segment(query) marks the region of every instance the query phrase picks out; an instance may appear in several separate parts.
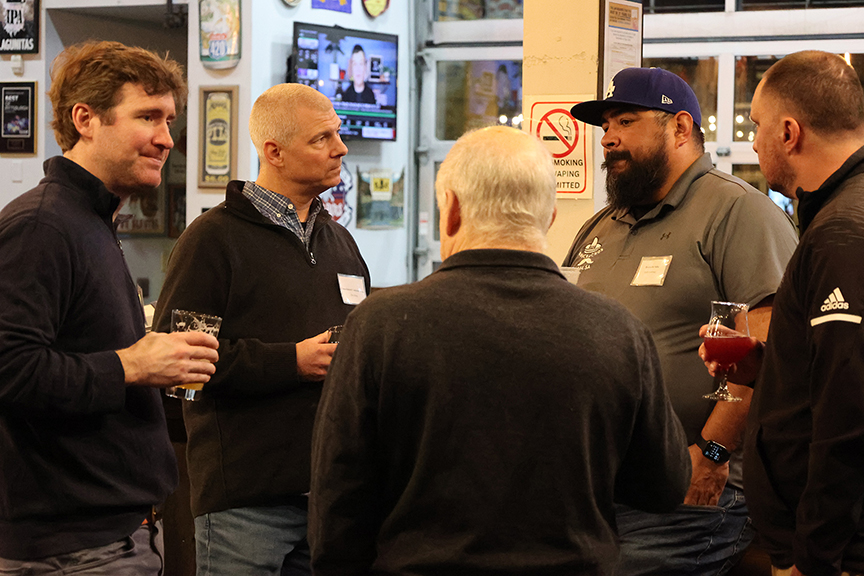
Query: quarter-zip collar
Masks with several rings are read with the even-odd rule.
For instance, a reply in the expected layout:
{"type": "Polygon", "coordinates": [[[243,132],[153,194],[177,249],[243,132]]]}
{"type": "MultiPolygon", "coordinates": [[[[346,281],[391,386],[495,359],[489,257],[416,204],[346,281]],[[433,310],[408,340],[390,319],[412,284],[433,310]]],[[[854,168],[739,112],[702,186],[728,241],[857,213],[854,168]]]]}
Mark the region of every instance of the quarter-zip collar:
{"type": "Polygon", "coordinates": [[[46,160],[42,166],[45,174],[44,183],[56,183],[69,188],[69,194],[83,205],[90,207],[102,218],[111,229],[115,229],[113,218],[120,203],[120,198],[109,191],[101,180],[73,161],[61,156],[56,156],[46,160]]]}
{"type": "Polygon", "coordinates": [[[841,167],[832,174],[817,190],[809,192],[804,191],[799,187],[796,194],[799,201],[798,210],[800,232],[802,235],[818,213],[832,198],[840,185],[851,177],[864,173],[864,147],[861,147],[846,160],[841,167]]]}

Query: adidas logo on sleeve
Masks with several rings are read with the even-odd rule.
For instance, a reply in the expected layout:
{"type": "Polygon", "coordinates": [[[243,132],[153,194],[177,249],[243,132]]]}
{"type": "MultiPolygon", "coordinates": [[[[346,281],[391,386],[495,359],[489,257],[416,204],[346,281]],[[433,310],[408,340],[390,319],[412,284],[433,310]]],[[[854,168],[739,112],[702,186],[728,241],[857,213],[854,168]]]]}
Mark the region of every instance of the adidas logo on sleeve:
{"type": "Polygon", "coordinates": [[[846,310],[849,308],[849,303],[845,301],[839,288],[840,287],[834,289],[834,290],[824,302],[824,303],[820,310],[824,312],[841,309],[846,310]]]}
{"type": "Polygon", "coordinates": [[[828,322],[837,321],[861,324],[862,320],[862,316],[840,312],[849,310],[849,304],[843,296],[838,286],[829,295],[824,301],[823,305],[820,307],[820,311],[827,314],[813,318],[810,321],[811,326],[816,326],[828,322]]]}

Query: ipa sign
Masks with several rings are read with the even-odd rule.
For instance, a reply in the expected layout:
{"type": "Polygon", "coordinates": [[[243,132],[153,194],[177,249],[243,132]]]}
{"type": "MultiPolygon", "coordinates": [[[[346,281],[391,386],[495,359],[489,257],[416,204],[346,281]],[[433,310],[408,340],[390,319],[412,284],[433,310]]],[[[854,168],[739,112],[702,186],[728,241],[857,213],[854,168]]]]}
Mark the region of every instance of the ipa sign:
{"type": "MultiPolygon", "coordinates": [[[[529,120],[527,124],[529,132],[540,140],[552,154],[555,166],[558,197],[583,198],[591,198],[590,181],[586,174],[590,160],[590,131],[583,122],[575,120],[570,113],[571,107],[582,100],[569,97],[541,97],[541,100],[529,104],[529,120]]],[[[584,99],[594,99],[589,96],[584,99]]]]}

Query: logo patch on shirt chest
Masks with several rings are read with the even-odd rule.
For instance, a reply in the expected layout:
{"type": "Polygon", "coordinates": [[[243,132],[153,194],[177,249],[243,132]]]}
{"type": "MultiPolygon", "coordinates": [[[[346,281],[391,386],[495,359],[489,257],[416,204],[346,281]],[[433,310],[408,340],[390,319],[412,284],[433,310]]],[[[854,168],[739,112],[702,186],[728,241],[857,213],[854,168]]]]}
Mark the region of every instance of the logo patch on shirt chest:
{"type": "Polygon", "coordinates": [[[572,266],[578,270],[583,271],[588,269],[594,264],[594,258],[600,254],[603,250],[603,248],[599,241],[598,237],[595,236],[592,242],[582,247],[578,253],[572,266]]]}

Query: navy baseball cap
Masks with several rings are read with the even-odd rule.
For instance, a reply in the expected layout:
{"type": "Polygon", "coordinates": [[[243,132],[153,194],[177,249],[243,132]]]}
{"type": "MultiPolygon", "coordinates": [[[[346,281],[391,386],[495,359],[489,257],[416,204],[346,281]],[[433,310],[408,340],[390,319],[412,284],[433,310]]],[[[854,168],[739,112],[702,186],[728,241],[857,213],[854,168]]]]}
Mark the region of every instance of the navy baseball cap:
{"type": "Polygon", "coordinates": [[[699,103],[694,92],[688,84],[676,74],[660,68],[634,68],[624,68],[615,75],[609,85],[604,99],[584,102],[571,107],[571,114],[574,118],[592,125],[601,126],[603,122],[602,114],[608,109],[625,105],[631,105],[664,111],[674,114],[683,111],[689,113],[697,126],[701,126],[701,113],[699,103]]]}

